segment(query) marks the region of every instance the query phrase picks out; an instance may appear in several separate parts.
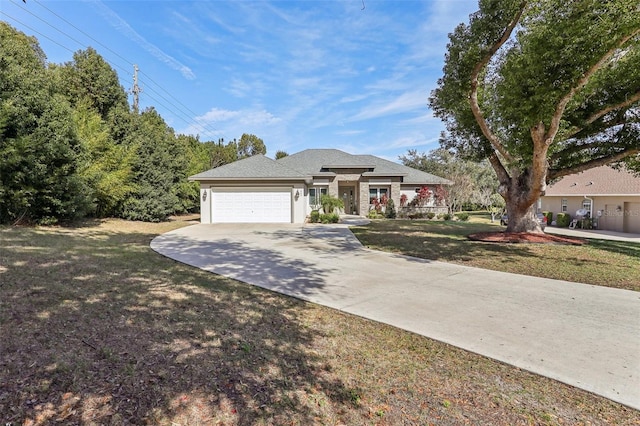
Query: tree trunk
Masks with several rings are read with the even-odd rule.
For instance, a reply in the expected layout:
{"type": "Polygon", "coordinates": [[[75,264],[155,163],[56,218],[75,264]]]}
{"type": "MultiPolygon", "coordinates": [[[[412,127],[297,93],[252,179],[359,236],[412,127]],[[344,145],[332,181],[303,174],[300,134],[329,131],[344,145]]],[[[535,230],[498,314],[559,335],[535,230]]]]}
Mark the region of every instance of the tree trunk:
{"type": "Polygon", "coordinates": [[[517,177],[510,180],[506,189],[501,195],[505,198],[508,220],[506,232],[522,232],[543,233],[541,226],[537,219],[536,203],[542,193],[532,182],[526,171],[517,177]]]}
{"type": "Polygon", "coordinates": [[[535,204],[527,205],[527,203],[520,202],[518,198],[505,201],[507,202],[507,208],[508,222],[506,232],[520,232],[543,233],[540,225],[537,219],[537,214],[535,204]]]}

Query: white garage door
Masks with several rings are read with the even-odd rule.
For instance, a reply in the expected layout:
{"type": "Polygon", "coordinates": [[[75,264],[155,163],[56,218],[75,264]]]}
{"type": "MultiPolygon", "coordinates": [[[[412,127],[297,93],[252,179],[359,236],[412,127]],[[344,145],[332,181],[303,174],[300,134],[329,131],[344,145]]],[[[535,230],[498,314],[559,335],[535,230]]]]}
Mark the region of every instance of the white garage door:
{"type": "Polygon", "coordinates": [[[291,223],[291,188],[252,189],[223,188],[212,188],[212,223],[291,223]]]}

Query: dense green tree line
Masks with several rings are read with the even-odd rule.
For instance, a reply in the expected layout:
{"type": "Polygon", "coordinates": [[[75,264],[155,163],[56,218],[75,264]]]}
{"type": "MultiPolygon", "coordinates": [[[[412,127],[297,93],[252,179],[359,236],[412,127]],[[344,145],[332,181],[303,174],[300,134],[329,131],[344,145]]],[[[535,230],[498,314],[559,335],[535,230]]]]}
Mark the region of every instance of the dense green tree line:
{"type": "Polygon", "coordinates": [[[249,156],[267,153],[263,141],[254,135],[243,134],[239,141],[201,142],[198,137],[177,134],[152,107],[138,114],[129,107],[126,93],[112,67],[92,48],[75,52],[72,61],[62,64],[48,64],[37,39],[25,35],[4,22],[0,22],[0,223],[53,223],[85,217],[121,217],[134,220],[159,221],[166,219],[169,215],[197,211],[199,207],[199,184],[187,181],[187,176],[249,156]]]}

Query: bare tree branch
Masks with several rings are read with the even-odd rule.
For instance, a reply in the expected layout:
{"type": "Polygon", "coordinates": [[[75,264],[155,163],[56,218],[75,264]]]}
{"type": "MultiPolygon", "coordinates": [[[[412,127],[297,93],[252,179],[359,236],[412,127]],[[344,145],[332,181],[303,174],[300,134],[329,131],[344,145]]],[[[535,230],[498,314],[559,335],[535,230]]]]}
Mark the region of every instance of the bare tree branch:
{"type": "Polygon", "coordinates": [[[503,33],[500,39],[491,47],[487,53],[475,66],[471,75],[471,92],[469,98],[471,107],[473,114],[485,137],[489,140],[492,145],[503,157],[509,161],[514,161],[511,155],[502,144],[496,135],[491,131],[481,110],[478,101],[478,77],[480,73],[487,65],[493,56],[510,37],[514,29],[521,17],[527,4],[527,1],[522,1],[516,14],[503,33]]]}
{"type": "Polygon", "coordinates": [[[593,75],[607,63],[610,58],[614,55],[616,51],[628,41],[640,33],[640,28],[635,30],[627,36],[621,38],[618,43],[603,55],[598,62],[585,72],[574,87],[559,101],[552,117],[551,123],[545,138],[545,142],[548,146],[554,141],[559,129],[561,120],[567,105],[579,90],[585,86],[593,75]]]}

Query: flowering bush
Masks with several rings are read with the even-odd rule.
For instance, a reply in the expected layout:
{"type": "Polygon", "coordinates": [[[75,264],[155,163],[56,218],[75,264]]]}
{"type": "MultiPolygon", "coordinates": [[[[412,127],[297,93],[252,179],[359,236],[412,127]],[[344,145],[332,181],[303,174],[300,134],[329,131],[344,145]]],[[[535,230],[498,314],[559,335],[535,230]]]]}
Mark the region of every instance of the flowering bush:
{"type": "Polygon", "coordinates": [[[411,203],[412,206],[419,207],[424,207],[426,203],[430,200],[434,192],[426,186],[422,186],[418,191],[411,203]]]}

